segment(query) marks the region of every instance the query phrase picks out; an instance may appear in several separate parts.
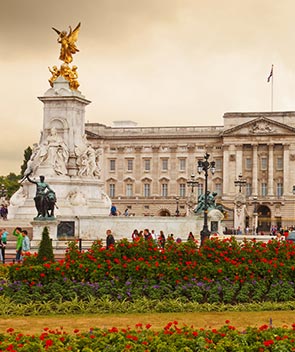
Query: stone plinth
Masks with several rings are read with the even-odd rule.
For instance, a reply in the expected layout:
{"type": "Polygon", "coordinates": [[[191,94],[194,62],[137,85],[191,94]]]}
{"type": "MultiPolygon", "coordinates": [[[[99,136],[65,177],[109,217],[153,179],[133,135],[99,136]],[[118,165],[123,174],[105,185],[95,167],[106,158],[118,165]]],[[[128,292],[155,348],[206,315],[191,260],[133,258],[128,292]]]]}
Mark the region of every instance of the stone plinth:
{"type": "Polygon", "coordinates": [[[59,221],[57,220],[35,220],[31,222],[31,224],[33,227],[33,241],[37,241],[39,242],[42,238],[42,234],[45,227],[47,227],[49,232],[49,236],[52,240],[56,240],[57,238],[57,227],[59,223],[59,221]]]}

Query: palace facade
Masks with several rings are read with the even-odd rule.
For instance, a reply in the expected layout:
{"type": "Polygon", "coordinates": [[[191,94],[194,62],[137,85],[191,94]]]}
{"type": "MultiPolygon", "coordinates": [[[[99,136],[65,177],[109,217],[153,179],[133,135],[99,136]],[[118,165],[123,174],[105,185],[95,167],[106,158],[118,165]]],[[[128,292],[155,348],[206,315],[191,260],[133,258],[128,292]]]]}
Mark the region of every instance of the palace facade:
{"type": "Polygon", "coordinates": [[[112,127],[96,123],[86,123],[85,128],[87,137],[94,149],[101,148],[101,179],[105,184],[106,191],[122,215],[127,207],[130,214],[153,216],[185,216],[191,213],[197,202],[198,195],[204,192],[204,173],[198,174],[197,168],[198,160],[203,159],[206,152],[210,154],[209,162],[215,161],[215,174],[208,177],[208,190],[217,193],[216,202],[222,204],[226,210],[225,224],[229,227],[233,227],[233,217],[235,202],[239,188],[234,184],[241,174],[244,184],[241,188],[245,201],[245,227],[253,228],[255,215],[259,231],[269,232],[272,226],[290,226],[295,224],[295,197],[293,190],[295,183],[295,112],[257,112],[253,113],[224,113],[222,126],[138,127],[132,122],[123,122],[112,127]],[[193,180],[198,182],[193,182],[193,187],[187,182],[193,180]]]}

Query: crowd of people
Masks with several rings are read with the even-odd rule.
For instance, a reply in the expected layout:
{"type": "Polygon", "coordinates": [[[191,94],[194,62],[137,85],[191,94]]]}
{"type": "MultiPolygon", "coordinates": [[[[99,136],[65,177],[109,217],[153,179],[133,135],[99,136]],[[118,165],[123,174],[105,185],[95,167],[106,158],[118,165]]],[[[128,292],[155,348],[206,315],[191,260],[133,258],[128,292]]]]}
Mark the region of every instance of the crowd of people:
{"type": "MultiPolygon", "coordinates": [[[[166,237],[163,231],[161,230],[158,235],[154,230],[150,230],[146,228],[146,229],[138,231],[136,228],[132,233],[131,238],[133,242],[137,242],[141,240],[149,241],[149,240],[153,241],[158,244],[159,249],[160,248],[165,248],[166,241],[175,241],[180,244],[183,240],[179,237],[175,239],[174,238],[174,234],[169,234],[166,239],[166,237]]],[[[106,232],[106,249],[108,249],[115,244],[115,240],[111,230],[109,228],[106,232]]],[[[187,237],[187,241],[195,241],[195,238],[192,232],[189,232],[188,236],[187,237]]]]}
{"type": "MultiPolygon", "coordinates": [[[[16,255],[15,259],[16,261],[20,261],[24,258],[23,257],[26,252],[30,251],[30,241],[27,230],[16,227],[13,232],[12,235],[16,237],[16,255]]],[[[7,240],[9,233],[6,229],[7,228],[4,228],[0,229],[0,262],[5,263],[5,251],[7,244],[7,240]]]]}

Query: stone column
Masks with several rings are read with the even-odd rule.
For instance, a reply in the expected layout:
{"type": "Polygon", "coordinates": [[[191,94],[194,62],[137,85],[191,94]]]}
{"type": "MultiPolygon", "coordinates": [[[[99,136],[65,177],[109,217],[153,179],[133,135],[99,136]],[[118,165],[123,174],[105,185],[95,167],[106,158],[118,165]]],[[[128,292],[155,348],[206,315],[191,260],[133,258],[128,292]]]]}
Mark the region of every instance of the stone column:
{"type": "Polygon", "coordinates": [[[257,196],[258,194],[258,152],[257,154],[258,149],[258,145],[254,143],[253,148],[253,154],[252,177],[252,194],[253,196],[257,196]]]}
{"type": "Polygon", "coordinates": [[[151,192],[154,195],[161,195],[161,187],[159,181],[159,174],[160,176],[159,169],[160,160],[159,155],[160,145],[152,145],[152,151],[153,153],[151,161],[152,177],[153,180],[151,192]]]}
{"type": "Polygon", "coordinates": [[[292,190],[292,185],[290,185],[290,172],[289,168],[290,160],[289,153],[290,155],[289,146],[290,145],[284,145],[283,158],[283,187],[284,195],[290,193],[290,190],[292,190]]]}
{"type": "Polygon", "coordinates": [[[268,195],[270,196],[274,196],[274,186],[273,188],[274,183],[273,178],[274,180],[274,161],[273,154],[274,148],[273,144],[270,144],[269,146],[269,150],[268,171],[268,195]]]}
{"type": "Polygon", "coordinates": [[[236,147],[236,179],[238,179],[238,176],[243,173],[243,147],[244,146],[240,145],[236,147]]]}
{"type": "Polygon", "coordinates": [[[179,173],[179,166],[177,163],[176,153],[177,149],[177,145],[171,145],[170,148],[170,157],[168,163],[170,163],[170,167],[168,164],[170,171],[171,182],[170,187],[170,195],[174,195],[174,193],[177,197],[179,194],[178,186],[177,181],[177,177],[179,173]]]}
{"type": "Polygon", "coordinates": [[[229,146],[227,145],[226,144],[223,148],[223,194],[226,195],[229,193],[228,181],[229,161],[229,146]]]}

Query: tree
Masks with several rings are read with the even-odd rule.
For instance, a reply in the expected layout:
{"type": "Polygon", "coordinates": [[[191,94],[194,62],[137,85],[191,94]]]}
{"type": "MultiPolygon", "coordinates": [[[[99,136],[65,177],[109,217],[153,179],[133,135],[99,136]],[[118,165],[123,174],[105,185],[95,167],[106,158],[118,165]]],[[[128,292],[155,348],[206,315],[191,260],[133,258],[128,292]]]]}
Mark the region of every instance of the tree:
{"type": "Polygon", "coordinates": [[[30,159],[30,158],[32,154],[32,149],[29,145],[24,151],[24,157],[23,164],[21,166],[21,176],[24,176],[24,173],[27,167],[27,164],[30,159]]]}
{"type": "Polygon", "coordinates": [[[52,244],[51,240],[49,236],[49,232],[47,227],[44,227],[42,234],[42,238],[40,243],[37,257],[37,261],[41,264],[45,262],[49,262],[54,261],[54,256],[52,244]]]}
{"type": "Polygon", "coordinates": [[[7,192],[7,198],[9,199],[18,189],[20,185],[19,184],[20,176],[19,176],[14,173],[11,173],[7,176],[0,176],[0,182],[1,186],[3,184],[7,192]]]}

